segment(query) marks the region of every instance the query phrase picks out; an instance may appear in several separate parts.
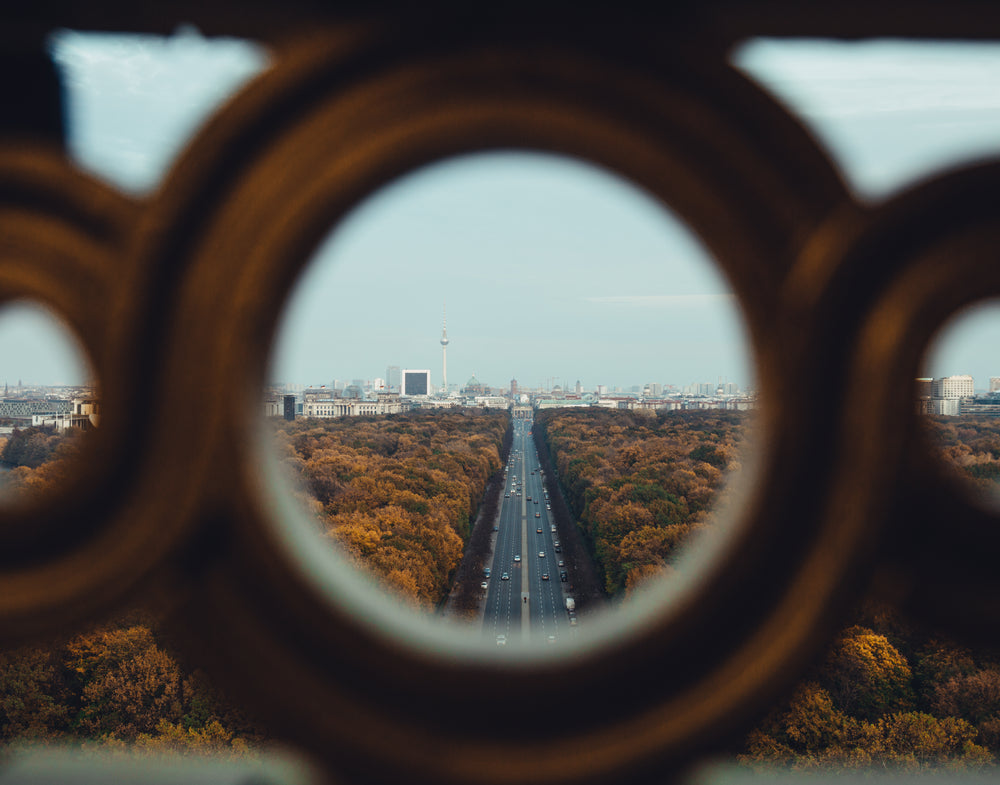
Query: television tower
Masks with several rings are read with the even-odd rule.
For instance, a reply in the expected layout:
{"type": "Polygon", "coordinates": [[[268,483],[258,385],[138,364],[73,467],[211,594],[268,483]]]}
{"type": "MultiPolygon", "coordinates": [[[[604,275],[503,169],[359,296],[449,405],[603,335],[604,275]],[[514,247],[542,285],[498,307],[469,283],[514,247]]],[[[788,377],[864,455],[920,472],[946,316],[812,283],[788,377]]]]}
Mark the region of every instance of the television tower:
{"type": "Polygon", "coordinates": [[[443,325],[442,336],[440,340],[442,347],[443,386],[445,397],[448,393],[447,376],[447,346],[449,342],[446,330],[446,303],[443,307],[443,325]]]}

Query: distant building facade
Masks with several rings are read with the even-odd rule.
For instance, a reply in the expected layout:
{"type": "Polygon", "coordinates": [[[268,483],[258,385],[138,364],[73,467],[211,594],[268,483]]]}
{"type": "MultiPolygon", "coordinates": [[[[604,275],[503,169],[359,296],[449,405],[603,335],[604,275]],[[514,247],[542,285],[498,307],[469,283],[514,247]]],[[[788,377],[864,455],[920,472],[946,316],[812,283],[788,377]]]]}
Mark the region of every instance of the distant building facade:
{"type": "Polygon", "coordinates": [[[430,371],[426,369],[418,370],[405,369],[401,371],[401,395],[409,397],[424,397],[429,395],[431,387],[430,378],[430,371]]]}
{"type": "Polygon", "coordinates": [[[374,416],[400,413],[404,410],[399,394],[389,393],[380,393],[375,400],[348,398],[311,399],[303,402],[303,416],[309,418],[330,418],[360,416],[374,416]]]}
{"type": "Polygon", "coordinates": [[[390,392],[401,393],[401,368],[393,365],[386,368],[386,390],[390,392]]]}
{"type": "Polygon", "coordinates": [[[501,409],[506,409],[511,406],[509,398],[503,396],[481,395],[474,397],[473,401],[475,406],[486,408],[501,409]]]}
{"type": "Polygon", "coordinates": [[[974,395],[974,383],[972,375],[956,375],[934,379],[932,383],[932,397],[939,399],[947,399],[971,397],[974,395]]]}
{"type": "Polygon", "coordinates": [[[996,396],[988,396],[984,397],[959,399],[959,415],[990,416],[994,417],[1000,416],[1000,397],[996,396]]]}

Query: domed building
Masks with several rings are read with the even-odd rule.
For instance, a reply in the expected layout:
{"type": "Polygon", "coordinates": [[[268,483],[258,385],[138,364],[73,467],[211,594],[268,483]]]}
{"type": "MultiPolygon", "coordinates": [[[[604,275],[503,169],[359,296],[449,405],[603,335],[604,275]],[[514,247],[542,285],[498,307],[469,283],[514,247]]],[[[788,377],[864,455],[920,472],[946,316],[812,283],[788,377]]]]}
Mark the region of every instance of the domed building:
{"type": "Polygon", "coordinates": [[[485,385],[478,380],[474,374],[467,382],[465,386],[462,390],[462,394],[467,395],[482,395],[486,393],[487,389],[485,385]]]}

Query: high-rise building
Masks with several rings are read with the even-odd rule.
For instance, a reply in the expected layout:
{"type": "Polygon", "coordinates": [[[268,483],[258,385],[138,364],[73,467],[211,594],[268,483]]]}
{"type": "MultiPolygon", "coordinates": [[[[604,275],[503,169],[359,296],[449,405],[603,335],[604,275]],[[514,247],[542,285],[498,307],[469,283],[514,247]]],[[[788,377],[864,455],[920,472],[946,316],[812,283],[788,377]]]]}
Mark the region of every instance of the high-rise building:
{"type": "Polygon", "coordinates": [[[386,372],[386,383],[387,391],[399,393],[401,389],[401,378],[400,367],[392,365],[387,367],[386,372]]]}
{"type": "Polygon", "coordinates": [[[581,394],[583,390],[582,385],[580,380],[577,380],[575,384],[575,393],[577,394],[581,394]]]}
{"type": "Polygon", "coordinates": [[[425,396],[429,395],[430,389],[430,370],[419,370],[403,369],[401,372],[401,394],[405,396],[425,396]]]}
{"type": "Polygon", "coordinates": [[[518,383],[516,379],[511,379],[510,384],[510,391],[511,397],[516,397],[518,393],[518,383]]]}
{"type": "Polygon", "coordinates": [[[990,377],[989,382],[989,393],[996,393],[1000,392],[1000,377],[990,377]]]}

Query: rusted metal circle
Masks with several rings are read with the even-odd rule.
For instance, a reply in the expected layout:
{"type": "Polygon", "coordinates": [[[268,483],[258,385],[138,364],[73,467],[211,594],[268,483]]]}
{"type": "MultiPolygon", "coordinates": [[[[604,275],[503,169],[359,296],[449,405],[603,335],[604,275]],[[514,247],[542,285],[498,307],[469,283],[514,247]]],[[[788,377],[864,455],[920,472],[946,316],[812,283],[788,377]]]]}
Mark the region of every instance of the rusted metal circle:
{"type": "Polygon", "coordinates": [[[1000,199],[1000,163],[989,162],[936,177],[883,206],[849,232],[837,227],[818,235],[810,268],[816,273],[812,295],[804,295],[801,302],[813,301],[815,312],[838,313],[851,334],[827,340],[827,344],[837,341],[848,359],[843,366],[849,379],[840,429],[838,470],[832,481],[838,490],[828,514],[864,518],[885,529],[878,587],[893,602],[903,605],[913,617],[972,642],[994,644],[996,627],[1000,620],[1000,588],[995,563],[1000,547],[1000,512],[972,493],[937,453],[917,413],[914,380],[922,374],[921,364],[932,338],[947,320],[971,304],[1000,296],[1000,271],[996,250],[1000,245],[1000,222],[995,207],[1000,199]]]}
{"type": "Polygon", "coordinates": [[[624,39],[507,33],[495,40],[454,40],[410,32],[405,40],[375,34],[299,43],[209,125],[179,162],[146,217],[136,265],[170,293],[165,332],[169,353],[159,378],[172,424],[157,430],[152,449],[163,462],[185,468],[177,496],[197,495],[204,511],[178,565],[191,598],[183,618],[189,644],[214,664],[215,674],[266,717],[276,733],[309,749],[351,779],[383,782],[399,775],[418,782],[573,782],[641,778],[709,751],[737,734],[794,675],[832,629],[831,613],[854,594],[853,548],[873,533],[854,525],[829,549],[830,532],[821,525],[828,486],[801,458],[817,439],[831,439],[831,422],[788,398],[808,351],[789,341],[780,292],[793,256],[820,220],[848,198],[830,166],[795,122],[735,72],[680,55],[666,57],[624,39]],[[380,186],[423,164],[459,153],[499,148],[542,150],[575,156],[617,171],[673,208],[711,248],[740,300],[757,357],[763,402],[759,483],[744,497],[741,522],[690,593],[640,628],[578,657],[556,660],[525,659],[510,667],[492,659],[436,653],[380,632],[349,609],[350,579],[339,597],[324,592],[305,575],[266,478],[255,422],[270,343],[287,294],[310,252],[344,213],[380,186]],[[554,705],[562,716],[555,728],[542,715],[554,705]]]}
{"type": "Polygon", "coordinates": [[[120,288],[123,248],[137,211],[133,201],[71,168],[60,150],[9,143],[0,154],[0,304],[23,300],[44,306],[65,323],[79,343],[100,386],[104,411],[100,427],[90,433],[83,443],[83,452],[64,481],[46,491],[45,496],[31,501],[15,498],[0,510],[0,639],[8,640],[63,627],[127,594],[143,564],[142,547],[115,525],[117,511],[129,488],[129,473],[121,468],[135,461],[127,456],[130,415],[116,392],[133,383],[121,358],[112,351],[113,335],[121,327],[112,318],[124,296],[120,288]]]}

